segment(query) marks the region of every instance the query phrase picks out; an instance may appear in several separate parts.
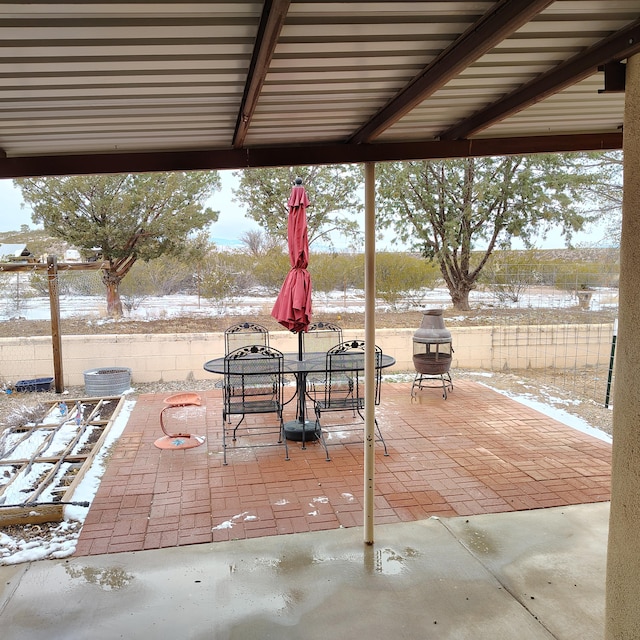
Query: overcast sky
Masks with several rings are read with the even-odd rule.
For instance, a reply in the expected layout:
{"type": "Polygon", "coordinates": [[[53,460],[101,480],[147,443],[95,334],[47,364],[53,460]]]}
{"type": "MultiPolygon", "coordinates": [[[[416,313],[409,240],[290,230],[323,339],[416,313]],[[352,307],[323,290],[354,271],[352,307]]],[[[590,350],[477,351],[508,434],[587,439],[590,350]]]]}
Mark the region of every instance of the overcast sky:
{"type": "MultiPolygon", "coordinates": [[[[207,205],[220,212],[219,220],[211,226],[211,238],[219,245],[238,245],[240,236],[246,231],[260,228],[254,221],[246,217],[244,209],[232,200],[232,189],[236,187],[237,181],[231,170],[220,171],[222,189],[211,198],[207,205]]],[[[24,223],[32,227],[30,209],[22,206],[22,199],[20,190],[14,186],[12,180],[0,180],[0,232],[19,230],[24,223]]],[[[574,245],[599,243],[605,235],[602,228],[594,227],[585,232],[575,235],[573,241],[574,245]]],[[[564,248],[564,244],[560,231],[556,230],[548,234],[547,238],[536,243],[537,247],[548,249],[564,248]]],[[[394,246],[393,239],[388,233],[386,239],[376,244],[381,250],[394,246]]],[[[516,241],[512,244],[514,249],[519,249],[523,246],[516,241]]]]}

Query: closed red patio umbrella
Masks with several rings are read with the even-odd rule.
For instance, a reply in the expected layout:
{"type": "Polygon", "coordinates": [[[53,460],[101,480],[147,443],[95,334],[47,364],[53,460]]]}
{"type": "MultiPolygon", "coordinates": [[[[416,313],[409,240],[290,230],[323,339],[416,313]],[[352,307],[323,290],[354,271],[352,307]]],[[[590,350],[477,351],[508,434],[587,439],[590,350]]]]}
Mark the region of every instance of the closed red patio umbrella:
{"type": "Polygon", "coordinates": [[[288,219],[288,244],[291,268],[284,281],[271,313],[274,318],[283,326],[299,335],[299,354],[302,358],[302,332],[306,331],[311,321],[311,279],[307,269],[309,261],[309,250],[307,226],[306,209],[309,204],[309,200],[300,178],[296,178],[296,183],[291,192],[288,203],[289,212],[288,219]]]}
{"type": "MultiPolygon", "coordinates": [[[[298,360],[303,361],[302,335],[307,329],[311,320],[311,279],[307,269],[309,261],[309,249],[306,212],[309,201],[300,177],[296,179],[288,201],[289,214],[288,219],[288,244],[291,268],[284,281],[271,313],[278,322],[289,330],[298,334],[298,360]]],[[[305,394],[306,378],[302,375],[296,375],[297,386],[298,406],[296,420],[285,423],[284,427],[285,437],[292,440],[302,440],[304,449],[304,441],[317,438],[316,423],[305,420],[305,394]]]]}

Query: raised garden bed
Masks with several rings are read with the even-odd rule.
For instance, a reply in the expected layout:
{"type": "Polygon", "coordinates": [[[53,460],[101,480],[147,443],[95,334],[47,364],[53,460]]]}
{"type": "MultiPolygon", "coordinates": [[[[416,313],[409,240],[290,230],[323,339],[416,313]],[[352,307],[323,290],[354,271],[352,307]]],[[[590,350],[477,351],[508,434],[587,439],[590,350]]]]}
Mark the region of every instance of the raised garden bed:
{"type": "Polygon", "coordinates": [[[72,500],[74,491],[91,465],[122,405],[123,399],[118,396],[112,397],[66,400],[69,410],[62,413],[58,401],[46,404],[42,416],[37,420],[5,429],[0,436],[0,526],[62,521],[64,504],[72,500]]]}

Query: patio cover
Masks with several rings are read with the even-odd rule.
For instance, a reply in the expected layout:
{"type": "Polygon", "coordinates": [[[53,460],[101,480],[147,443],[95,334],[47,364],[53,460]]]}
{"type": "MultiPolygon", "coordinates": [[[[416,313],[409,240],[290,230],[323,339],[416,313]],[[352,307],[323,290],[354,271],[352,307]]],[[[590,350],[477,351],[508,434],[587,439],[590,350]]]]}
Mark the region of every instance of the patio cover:
{"type": "Polygon", "coordinates": [[[4,2],[0,7],[0,177],[138,171],[283,166],[621,147],[624,98],[624,61],[640,49],[640,4],[626,0],[431,2],[300,2],[284,0],[222,2],[215,0],[117,3],[93,0],[81,3],[50,0],[43,2],[4,2]]]}

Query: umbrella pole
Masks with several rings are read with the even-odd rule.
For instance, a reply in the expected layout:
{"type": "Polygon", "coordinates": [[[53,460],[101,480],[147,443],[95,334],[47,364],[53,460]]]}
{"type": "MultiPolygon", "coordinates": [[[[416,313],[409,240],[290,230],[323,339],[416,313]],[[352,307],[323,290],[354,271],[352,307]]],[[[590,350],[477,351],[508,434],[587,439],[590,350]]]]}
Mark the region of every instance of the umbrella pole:
{"type": "MultiPolygon", "coordinates": [[[[305,404],[306,380],[306,376],[301,375],[301,378],[296,382],[299,386],[298,391],[298,418],[302,435],[302,448],[305,449],[306,431],[306,409],[305,404]]],[[[302,331],[298,331],[298,360],[302,361],[303,357],[302,331]]],[[[311,433],[308,436],[313,437],[311,433]]]]}
{"type": "MultiPolygon", "coordinates": [[[[284,434],[287,439],[302,442],[302,449],[305,449],[305,442],[316,440],[319,436],[318,426],[315,420],[308,420],[306,414],[306,373],[300,372],[295,373],[296,381],[297,408],[295,420],[284,423],[284,434]]],[[[299,361],[303,361],[303,341],[302,330],[298,334],[298,357],[299,361]]]]}

